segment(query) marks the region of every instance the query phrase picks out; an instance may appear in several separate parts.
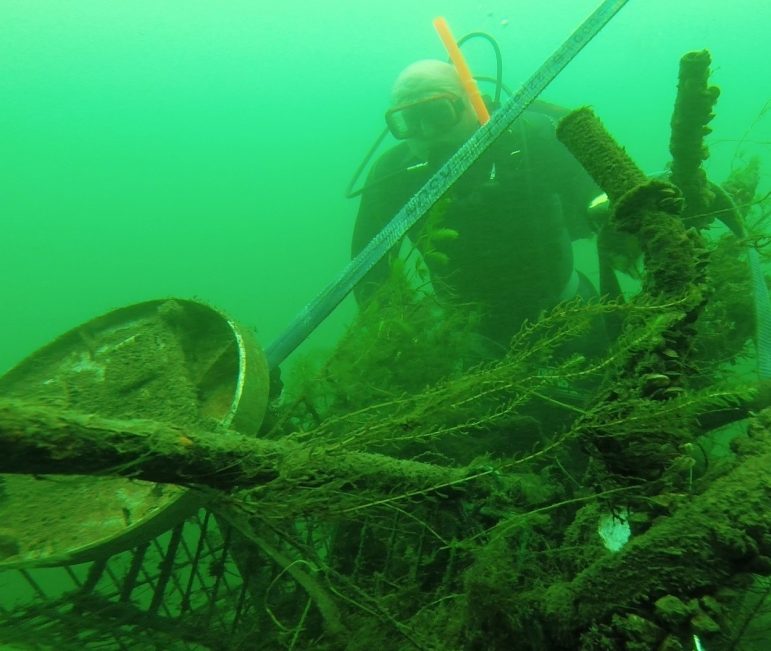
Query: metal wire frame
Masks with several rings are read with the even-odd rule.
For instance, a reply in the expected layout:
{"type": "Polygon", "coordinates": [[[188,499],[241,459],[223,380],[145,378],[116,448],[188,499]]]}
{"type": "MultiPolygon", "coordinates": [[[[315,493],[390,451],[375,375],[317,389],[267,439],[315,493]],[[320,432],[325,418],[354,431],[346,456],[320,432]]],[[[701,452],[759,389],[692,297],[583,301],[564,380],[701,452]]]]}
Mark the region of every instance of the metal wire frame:
{"type": "MultiPolygon", "coordinates": [[[[31,591],[31,598],[16,604],[10,603],[12,595],[5,591],[0,592],[0,611],[3,615],[4,626],[0,626],[0,643],[14,628],[33,634],[37,630],[49,636],[77,634],[77,647],[84,649],[170,648],[170,637],[175,641],[173,648],[188,650],[227,648],[225,638],[237,634],[245,613],[253,606],[232,554],[233,538],[231,528],[220,524],[208,510],[203,509],[167,532],[128,551],[96,560],[84,566],[8,570],[5,574],[14,573],[31,591]],[[136,645],[141,637],[141,648],[136,645]]],[[[60,639],[62,649],[71,641],[60,639]]]]}
{"type": "MultiPolygon", "coordinates": [[[[308,594],[286,568],[264,556],[257,548],[207,510],[202,510],[169,531],[130,550],[78,566],[14,571],[17,578],[23,581],[31,596],[23,604],[9,605],[0,586],[0,642],[42,640],[57,649],[117,650],[154,649],[193,651],[279,647],[263,646],[320,634],[318,613],[308,618],[308,594]],[[54,590],[49,574],[55,574],[61,583],[54,590]],[[15,634],[14,639],[2,637],[8,631],[15,634]]],[[[403,620],[399,630],[403,635],[411,612],[457,588],[457,573],[465,564],[449,541],[465,533],[464,512],[430,503],[411,513],[399,509],[343,523],[308,517],[262,531],[292,565],[301,561],[321,572],[342,604],[364,610],[387,624],[403,620]]]]}

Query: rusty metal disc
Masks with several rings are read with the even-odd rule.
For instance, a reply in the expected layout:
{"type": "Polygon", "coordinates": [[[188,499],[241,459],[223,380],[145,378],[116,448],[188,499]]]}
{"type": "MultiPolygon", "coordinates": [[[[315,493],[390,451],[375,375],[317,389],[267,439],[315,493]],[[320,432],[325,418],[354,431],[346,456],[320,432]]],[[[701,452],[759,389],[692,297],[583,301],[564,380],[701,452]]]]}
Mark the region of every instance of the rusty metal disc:
{"type": "MultiPolygon", "coordinates": [[[[209,431],[228,428],[254,434],[261,424],[267,404],[269,382],[266,358],[250,333],[211,307],[192,301],[173,299],[147,302],[116,310],[79,326],[27,358],[0,379],[0,396],[64,410],[118,419],[149,419],[209,431]]],[[[115,553],[162,532],[201,505],[202,499],[196,491],[176,486],[112,477],[0,475],[0,568],[72,564],[115,553]]]]}

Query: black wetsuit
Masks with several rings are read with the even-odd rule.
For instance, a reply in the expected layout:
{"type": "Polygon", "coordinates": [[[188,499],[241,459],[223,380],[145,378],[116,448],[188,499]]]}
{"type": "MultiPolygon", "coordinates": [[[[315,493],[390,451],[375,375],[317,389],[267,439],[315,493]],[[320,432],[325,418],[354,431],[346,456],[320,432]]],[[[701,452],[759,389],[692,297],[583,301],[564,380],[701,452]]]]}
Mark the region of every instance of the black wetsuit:
{"type": "MultiPolygon", "coordinates": [[[[541,103],[525,112],[476,162],[445,195],[439,227],[457,230],[458,238],[443,240],[436,247],[449,258],[444,264],[426,258],[436,293],[452,295],[455,300],[474,303],[482,309],[481,334],[505,347],[525,320],[534,321],[540,313],[568,297],[591,294],[593,289],[586,277],[575,278],[571,240],[591,234],[585,216],[589,201],[600,192],[582,168],[555,137],[555,108],[541,103]]],[[[442,162],[419,161],[404,142],[387,151],[375,164],[366,183],[353,234],[352,252],[355,256],[423,184],[442,162]]],[[[355,289],[358,302],[366,300],[388,275],[387,261],[381,261],[355,289]]],[[[420,244],[420,223],[409,235],[420,244]]]]}

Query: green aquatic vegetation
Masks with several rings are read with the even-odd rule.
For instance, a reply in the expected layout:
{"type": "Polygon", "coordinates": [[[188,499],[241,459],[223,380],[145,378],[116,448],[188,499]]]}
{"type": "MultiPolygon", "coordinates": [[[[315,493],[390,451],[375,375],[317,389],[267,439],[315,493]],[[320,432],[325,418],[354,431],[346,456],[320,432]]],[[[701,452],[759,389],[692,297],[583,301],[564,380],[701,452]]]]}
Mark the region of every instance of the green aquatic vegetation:
{"type": "MultiPolygon", "coordinates": [[[[311,430],[313,440],[333,439],[343,435],[348,445],[362,447],[466,435],[471,431],[478,433],[506,424],[516,425],[518,413],[537,402],[546,411],[560,411],[572,417],[588,395],[574,388],[589,383],[597,384],[620,353],[614,350],[607,359],[591,360],[579,355],[564,355],[561,351],[565,344],[580,337],[591,328],[592,322],[606,314],[626,309],[617,304],[576,302],[560,305],[535,323],[525,325],[513,338],[508,352],[497,360],[474,361],[473,338],[474,317],[453,312],[448,320],[442,323],[432,307],[429,318],[433,328],[425,339],[411,344],[421,346],[419,359],[407,361],[398,369],[400,357],[392,349],[402,350],[404,335],[414,339],[416,330],[402,324],[392,330],[379,314],[374,326],[362,327],[357,320],[322,369],[292,388],[290,404],[301,410],[312,400],[317,414],[325,416],[325,420],[311,430]],[[460,324],[463,330],[449,333],[460,324]]],[[[480,438],[475,436],[478,455],[487,452],[480,438]]],[[[434,306],[436,300],[432,297],[426,307],[434,306]]]]}
{"type": "Polygon", "coordinates": [[[474,331],[477,321],[477,313],[473,306],[456,306],[442,301],[425,287],[417,286],[404,259],[397,259],[391,263],[389,280],[363,308],[328,359],[319,364],[307,359],[295,370],[294,381],[289,381],[289,401],[311,404],[320,417],[346,413],[405,394],[414,394],[444,378],[460,373],[474,360],[474,331]]]}
{"type": "Polygon", "coordinates": [[[457,230],[442,226],[448,206],[453,202],[451,196],[443,196],[426,215],[422,221],[414,244],[406,260],[414,259],[414,269],[417,277],[424,281],[429,281],[429,274],[427,265],[432,264],[447,265],[450,259],[441,249],[442,243],[449,240],[455,240],[460,236],[457,230]]]}
{"type": "Polygon", "coordinates": [[[760,179],[760,167],[761,163],[759,157],[753,157],[740,166],[735,166],[726,180],[721,187],[731,196],[735,203],[741,214],[746,217],[757,204],[757,198],[756,194],[760,179]]]}
{"type": "Polygon", "coordinates": [[[724,371],[750,354],[749,347],[753,337],[755,317],[750,277],[744,242],[731,235],[726,235],[710,246],[707,287],[709,298],[695,325],[695,331],[693,358],[695,363],[703,369],[692,381],[702,384],[709,383],[722,365],[724,371]]]}

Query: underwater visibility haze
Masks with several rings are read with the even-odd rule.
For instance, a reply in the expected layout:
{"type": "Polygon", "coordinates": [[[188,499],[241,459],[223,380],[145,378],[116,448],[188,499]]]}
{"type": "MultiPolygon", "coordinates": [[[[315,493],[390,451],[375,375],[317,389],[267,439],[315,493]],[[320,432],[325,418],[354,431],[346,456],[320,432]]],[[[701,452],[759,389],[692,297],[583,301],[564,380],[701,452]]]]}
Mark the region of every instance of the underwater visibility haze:
{"type": "Polygon", "coordinates": [[[771,173],[771,3],[754,0],[630,0],[571,61],[510,131],[469,163],[469,172],[439,200],[393,253],[280,366],[262,354],[303,311],[369,241],[446,159],[413,158],[429,117],[461,132],[464,100],[445,91],[419,95],[404,68],[421,59],[448,60],[432,21],[445,16],[456,38],[482,31],[461,48],[485,95],[496,94],[496,46],[501,56],[504,104],[601,2],[593,0],[534,2],[326,2],[5,0],[0,7],[0,307],[0,649],[491,649],[637,649],[762,651],[771,639],[771,305],[768,298],[771,173]],[[494,226],[466,208],[505,196],[496,214],[533,213],[522,228],[494,226]],[[519,178],[522,151],[534,162],[528,188],[494,195],[502,179],[519,178]],[[556,250],[575,261],[555,288],[544,268],[556,250]],[[548,240],[554,213],[571,218],[570,228],[548,240]],[[366,154],[385,127],[392,130],[373,155],[366,154]],[[364,195],[346,198],[352,177],[364,195]],[[501,317],[499,294],[511,301],[501,317]]]}

